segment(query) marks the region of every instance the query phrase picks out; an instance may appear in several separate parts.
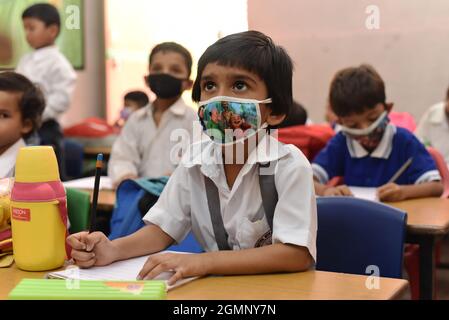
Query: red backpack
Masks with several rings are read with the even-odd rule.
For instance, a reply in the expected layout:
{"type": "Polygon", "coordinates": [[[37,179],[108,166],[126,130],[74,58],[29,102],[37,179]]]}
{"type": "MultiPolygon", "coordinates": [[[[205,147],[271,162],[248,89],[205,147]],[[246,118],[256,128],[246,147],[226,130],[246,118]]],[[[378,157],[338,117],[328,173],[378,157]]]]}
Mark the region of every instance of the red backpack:
{"type": "Polygon", "coordinates": [[[302,151],[309,161],[312,161],[319,152],[325,147],[327,143],[335,134],[334,130],[329,125],[300,125],[296,126],[282,128],[278,130],[278,140],[286,144],[292,144],[299,148],[302,151]]]}
{"type": "Polygon", "coordinates": [[[102,138],[110,135],[119,133],[119,129],[115,128],[116,127],[110,125],[103,119],[92,117],[91,118],[87,118],[80,123],[64,129],[64,135],[67,137],[98,138],[102,138]]]}

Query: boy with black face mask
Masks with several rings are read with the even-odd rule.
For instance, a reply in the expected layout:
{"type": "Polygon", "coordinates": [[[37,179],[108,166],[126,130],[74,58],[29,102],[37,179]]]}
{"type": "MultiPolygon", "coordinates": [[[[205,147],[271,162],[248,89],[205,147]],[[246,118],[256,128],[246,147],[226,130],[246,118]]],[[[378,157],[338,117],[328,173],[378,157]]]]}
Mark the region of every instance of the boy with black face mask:
{"type": "Polygon", "coordinates": [[[192,61],[190,53],[182,46],[172,41],[160,44],[153,48],[149,58],[149,75],[145,79],[149,87],[157,97],[155,101],[133,113],[128,120],[112,149],[108,170],[108,174],[116,187],[125,179],[133,179],[141,177],[153,178],[171,174],[177,165],[170,156],[176,141],[170,141],[170,134],[177,129],[184,129],[191,134],[193,123],[197,117],[195,111],[186,104],[181,97],[183,91],[188,89],[192,86],[192,82],[189,78],[191,73],[192,61]]]}
{"type": "Polygon", "coordinates": [[[316,183],[315,188],[317,194],[326,196],[351,195],[350,189],[346,185],[368,187],[378,187],[378,196],[381,201],[399,201],[414,198],[440,196],[443,190],[439,173],[432,158],[423,145],[406,129],[398,128],[389,122],[388,114],[394,105],[386,102],[384,82],[378,73],[370,65],[362,65],[358,67],[347,68],[338,72],[332,81],[329,95],[330,107],[337,117],[337,122],[342,129],[315,158],[312,166],[316,183]],[[326,182],[336,176],[343,176],[345,185],[336,187],[325,187],[326,182]],[[397,179],[394,183],[388,183],[402,165],[412,158],[412,163],[397,179]]]}

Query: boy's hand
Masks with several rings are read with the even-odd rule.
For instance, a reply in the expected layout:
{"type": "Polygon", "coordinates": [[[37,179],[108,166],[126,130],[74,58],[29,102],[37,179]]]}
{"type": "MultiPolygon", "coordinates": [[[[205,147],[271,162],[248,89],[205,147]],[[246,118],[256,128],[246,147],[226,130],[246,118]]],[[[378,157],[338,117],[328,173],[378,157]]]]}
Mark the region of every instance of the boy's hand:
{"type": "Polygon", "coordinates": [[[323,196],[353,196],[353,195],[349,188],[345,185],[340,185],[342,186],[332,187],[328,188],[324,190],[323,196]]]}
{"type": "Polygon", "coordinates": [[[152,279],[163,272],[176,272],[169,280],[167,284],[172,285],[180,279],[195,276],[203,276],[207,274],[207,270],[206,268],[207,262],[205,261],[205,254],[160,253],[149,258],[138,275],[137,280],[147,280],[152,279]]]}
{"type": "Polygon", "coordinates": [[[401,201],[406,199],[405,192],[404,194],[404,189],[400,186],[394,183],[389,183],[387,184],[382,186],[377,189],[378,197],[380,201],[388,201],[392,202],[397,201],[401,201]]]}
{"type": "Polygon", "coordinates": [[[102,266],[107,265],[117,260],[118,260],[118,253],[116,248],[108,238],[101,232],[94,232],[89,234],[88,232],[81,232],[69,236],[67,239],[67,243],[72,247],[71,255],[77,265],[82,268],[89,268],[93,266],[102,266]]]}

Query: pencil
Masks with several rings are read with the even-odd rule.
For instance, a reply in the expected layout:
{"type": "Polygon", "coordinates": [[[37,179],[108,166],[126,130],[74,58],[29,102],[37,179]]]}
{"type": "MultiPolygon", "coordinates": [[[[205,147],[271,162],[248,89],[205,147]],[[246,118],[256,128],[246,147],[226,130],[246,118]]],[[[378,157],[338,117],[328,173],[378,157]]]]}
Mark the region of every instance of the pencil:
{"type": "Polygon", "coordinates": [[[94,186],[92,203],[90,221],[90,226],[89,231],[90,233],[94,231],[95,231],[96,219],[96,215],[98,199],[99,188],[100,184],[101,170],[103,166],[103,154],[99,153],[97,156],[95,175],[95,179],[94,186]]]}
{"type": "Polygon", "coordinates": [[[394,183],[411,164],[413,160],[413,157],[410,157],[399,169],[388,182],[389,183],[394,183]]]}

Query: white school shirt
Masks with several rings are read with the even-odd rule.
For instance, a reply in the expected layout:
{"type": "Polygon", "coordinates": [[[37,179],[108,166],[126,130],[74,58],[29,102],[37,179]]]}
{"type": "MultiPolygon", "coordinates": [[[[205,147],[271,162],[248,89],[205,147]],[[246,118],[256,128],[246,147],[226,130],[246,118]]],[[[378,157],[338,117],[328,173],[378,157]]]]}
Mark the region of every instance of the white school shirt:
{"type": "Polygon", "coordinates": [[[316,262],[316,253],[317,213],[312,170],[310,164],[300,150],[291,145],[283,145],[271,136],[266,136],[261,141],[257,148],[252,152],[236,178],[233,187],[229,189],[222,164],[221,147],[210,141],[194,143],[191,147],[191,154],[186,154],[164,189],[158,201],[143,218],[144,222],[157,225],[179,243],[184,239],[191,230],[205,251],[217,251],[218,247],[213,231],[204,182],[204,176],[208,176],[216,185],[218,189],[222,219],[228,235],[228,245],[234,250],[252,248],[270,230],[264,212],[259,184],[259,172],[258,163],[265,163],[278,160],[275,176],[275,185],[279,197],[274,213],[272,243],[287,243],[306,247],[316,262]],[[266,145],[268,140],[270,148],[266,145]]]}
{"type": "Polygon", "coordinates": [[[0,156],[0,179],[13,177],[14,175],[14,171],[16,162],[16,158],[20,148],[26,146],[26,145],[23,139],[21,138],[14,144],[2,154],[0,156]]]}
{"type": "Polygon", "coordinates": [[[186,146],[190,145],[193,127],[193,123],[198,121],[197,113],[180,98],[167,110],[163,113],[158,127],[155,123],[152,112],[153,108],[151,104],[132,113],[114,144],[111,153],[110,159],[108,165],[108,175],[111,179],[113,183],[119,181],[123,176],[131,174],[140,177],[154,178],[172,174],[179,162],[181,157],[176,157],[174,152],[179,144],[177,140],[171,139],[171,134],[177,129],[183,130],[189,136],[183,139],[186,146]]]}
{"type": "Polygon", "coordinates": [[[438,150],[443,156],[446,162],[449,163],[449,121],[445,113],[445,106],[446,102],[441,102],[434,105],[425,113],[421,119],[415,132],[415,134],[421,141],[423,143],[427,145],[428,144],[438,150]]]}
{"type": "Polygon", "coordinates": [[[43,92],[45,97],[46,105],[43,115],[43,121],[53,119],[58,120],[58,117],[64,113],[69,108],[73,91],[74,91],[77,75],[67,58],[62,54],[56,46],[48,46],[31,52],[22,57],[17,66],[16,71],[30,79],[33,83],[37,84],[43,92]]]}

